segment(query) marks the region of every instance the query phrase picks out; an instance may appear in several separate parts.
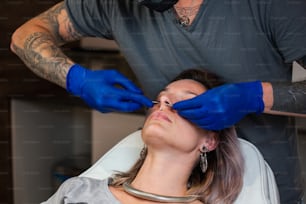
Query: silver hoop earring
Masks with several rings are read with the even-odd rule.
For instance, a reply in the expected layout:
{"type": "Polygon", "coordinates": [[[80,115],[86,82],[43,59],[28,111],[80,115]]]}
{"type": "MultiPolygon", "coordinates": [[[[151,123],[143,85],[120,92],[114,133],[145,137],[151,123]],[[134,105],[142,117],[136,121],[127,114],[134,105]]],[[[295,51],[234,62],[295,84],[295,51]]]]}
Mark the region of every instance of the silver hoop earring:
{"type": "Polygon", "coordinates": [[[208,167],[207,154],[208,151],[206,147],[203,147],[203,150],[200,155],[200,167],[203,173],[204,173],[206,172],[208,167]]]}

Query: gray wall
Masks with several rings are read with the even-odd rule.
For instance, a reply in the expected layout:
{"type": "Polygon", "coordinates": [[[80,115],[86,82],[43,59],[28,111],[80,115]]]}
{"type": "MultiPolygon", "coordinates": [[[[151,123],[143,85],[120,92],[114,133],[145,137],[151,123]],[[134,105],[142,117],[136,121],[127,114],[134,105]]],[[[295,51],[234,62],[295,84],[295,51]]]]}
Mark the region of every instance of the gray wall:
{"type": "Polygon", "coordinates": [[[13,175],[14,195],[14,203],[22,204],[23,203],[38,203],[49,197],[54,192],[54,179],[52,175],[52,170],[55,164],[65,159],[71,161],[76,161],[77,164],[84,165],[79,163],[86,163],[85,155],[89,163],[91,147],[90,138],[90,112],[57,103],[52,104],[48,103],[43,103],[32,101],[26,101],[12,100],[11,109],[12,107],[12,125],[13,123],[12,134],[13,175]]]}

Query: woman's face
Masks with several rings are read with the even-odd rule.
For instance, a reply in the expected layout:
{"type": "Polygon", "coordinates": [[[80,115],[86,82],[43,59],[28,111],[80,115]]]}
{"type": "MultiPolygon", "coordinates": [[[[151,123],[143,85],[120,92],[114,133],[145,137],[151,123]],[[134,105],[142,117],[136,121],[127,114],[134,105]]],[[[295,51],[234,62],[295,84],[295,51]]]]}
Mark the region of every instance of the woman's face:
{"type": "Polygon", "coordinates": [[[171,108],[168,104],[173,104],[179,101],[190,99],[205,92],[206,88],[201,84],[193,80],[186,79],[182,80],[176,81],[167,86],[159,95],[157,99],[159,103],[154,105],[151,109],[149,114],[145,122],[142,132],[142,136],[144,141],[148,146],[153,145],[157,148],[167,147],[167,149],[172,148],[176,150],[180,150],[186,152],[194,151],[199,145],[200,140],[202,140],[207,131],[199,128],[185,119],[180,116],[175,110],[171,108]]]}

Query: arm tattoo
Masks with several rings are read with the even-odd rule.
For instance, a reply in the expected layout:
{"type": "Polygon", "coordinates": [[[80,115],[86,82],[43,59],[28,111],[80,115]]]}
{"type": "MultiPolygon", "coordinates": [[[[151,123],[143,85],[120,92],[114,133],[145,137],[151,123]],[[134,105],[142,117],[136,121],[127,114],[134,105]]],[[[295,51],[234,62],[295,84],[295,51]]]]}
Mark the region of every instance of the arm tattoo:
{"type": "MultiPolygon", "coordinates": [[[[306,80],[304,81],[297,82],[291,83],[272,83],[273,89],[274,100],[274,104],[272,108],[272,110],[288,112],[295,113],[306,114],[306,80]]],[[[303,56],[303,57],[295,61],[299,64],[304,68],[306,69],[306,56],[303,56]]]]}
{"type": "Polygon", "coordinates": [[[37,32],[30,35],[26,40],[24,44],[24,49],[22,49],[14,45],[13,45],[15,50],[17,54],[34,73],[63,87],[65,87],[67,71],[69,67],[71,67],[72,63],[52,41],[53,40],[48,34],[42,33],[37,32]]]}
{"type": "Polygon", "coordinates": [[[302,82],[288,83],[272,83],[273,88],[274,102],[272,109],[273,110],[284,112],[298,113],[302,114],[306,114],[306,81],[300,81],[302,82]]]}
{"type": "Polygon", "coordinates": [[[51,30],[55,35],[56,40],[58,40],[58,42],[67,42],[77,40],[81,38],[82,37],[80,33],[75,30],[73,26],[71,21],[69,20],[68,16],[64,3],[60,3],[55,6],[54,7],[38,16],[39,19],[47,25],[49,25],[49,26],[51,30]],[[59,31],[63,30],[66,32],[61,32],[59,31]]]}
{"type": "Polygon", "coordinates": [[[59,3],[52,8],[37,17],[38,20],[43,23],[41,28],[45,28],[47,32],[41,31],[33,32],[27,36],[24,42],[23,47],[19,47],[15,45],[12,45],[16,53],[33,72],[39,76],[46,79],[51,81],[65,88],[66,86],[66,76],[69,69],[73,63],[60,49],[59,45],[63,43],[80,39],[81,35],[77,32],[75,30],[67,15],[65,8],[64,3],[59,3]]]}

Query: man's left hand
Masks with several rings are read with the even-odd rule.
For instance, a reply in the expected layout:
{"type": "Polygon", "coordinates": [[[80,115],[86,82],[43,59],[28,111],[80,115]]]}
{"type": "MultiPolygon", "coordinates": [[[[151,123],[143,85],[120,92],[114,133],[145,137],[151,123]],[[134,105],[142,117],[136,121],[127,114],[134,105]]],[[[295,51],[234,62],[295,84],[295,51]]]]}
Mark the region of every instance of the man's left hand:
{"type": "Polygon", "coordinates": [[[220,130],[231,126],[238,122],[246,115],[250,113],[262,113],[264,109],[263,94],[263,89],[260,81],[253,82],[248,82],[228,84],[223,85],[209,90],[200,95],[188,100],[178,102],[173,105],[173,108],[183,117],[189,120],[204,129],[211,130],[220,130]]]}

